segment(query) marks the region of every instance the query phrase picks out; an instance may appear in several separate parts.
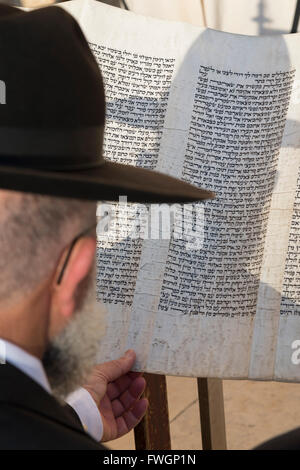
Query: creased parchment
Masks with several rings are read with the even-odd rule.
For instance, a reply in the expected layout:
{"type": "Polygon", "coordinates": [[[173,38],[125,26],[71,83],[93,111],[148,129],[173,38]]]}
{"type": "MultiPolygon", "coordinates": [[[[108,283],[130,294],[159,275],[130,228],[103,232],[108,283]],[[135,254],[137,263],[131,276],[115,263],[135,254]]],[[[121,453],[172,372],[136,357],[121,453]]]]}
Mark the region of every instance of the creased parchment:
{"type": "MultiPolygon", "coordinates": [[[[107,306],[107,332],[100,346],[99,359],[106,360],[118,357],[126,349],[133,347],[137,353],[136,369],[172,375],[300,381],[300,365],[295,362],[295,340],[300,340],[299,250],[300,132],[300,34],[257,37],[225,33],[182,23],[153,19],[103,5],[91,0],[75,0],[62,5],[79,21],[104,76],[107,105],[107,119],[104,147],[105,157],[112,160],[158,170],[216,192],[216,200],[190,205],[189,210],[202,217],[203,227],[201,244],[187,235],[176,237],[176,216],[171,238],[152,239],[134,238],[129,235],[115,242],[109,236],[98,240],[98,267],[97,282],[98,298],[107,306]]],[[[142,208],[132,206],[126,217],[127,223],[132,222],[142,208]]],[[[181,207],[173,209],[178,216],[181,207]]]]}

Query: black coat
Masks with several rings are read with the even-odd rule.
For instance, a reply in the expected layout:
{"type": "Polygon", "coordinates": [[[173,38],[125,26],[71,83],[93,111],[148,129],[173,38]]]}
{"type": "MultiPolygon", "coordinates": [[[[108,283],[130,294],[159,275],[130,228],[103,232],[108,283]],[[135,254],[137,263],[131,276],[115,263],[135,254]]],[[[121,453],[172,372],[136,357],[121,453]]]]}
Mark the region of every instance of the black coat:
{"type": "Polygon", "coordinates": [[[254,450],[300,450],[300,427],[293,430],[275,437],[257,446],[254,450]]]}
{"type": "Polygon", "coordinates": [[[78,416],[70,406],[63,406],[52,396],[28,376],[10,364],[0,364],[0,450],[25,449],[44,450],[48,449],[73,450],[100,450],[104,448],[88,435],[84,430],[78,416]]]}

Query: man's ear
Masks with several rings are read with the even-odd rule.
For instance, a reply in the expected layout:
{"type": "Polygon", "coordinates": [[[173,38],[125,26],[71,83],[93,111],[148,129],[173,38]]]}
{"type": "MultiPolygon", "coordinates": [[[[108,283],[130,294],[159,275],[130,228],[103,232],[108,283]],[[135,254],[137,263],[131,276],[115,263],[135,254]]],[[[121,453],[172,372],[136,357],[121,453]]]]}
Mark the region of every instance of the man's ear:
{"type": "Polygon", "coordinates": [[[76,243],[72,251],[62,278],[60,284],[57,284],[57,280],[59,276],[62,267],[66,258],[69,247],[65,249],[61,257],[56,271],[53,280],[51,304],[50,309],[50,313],[56,323],[63,323],[71,317],[75,309],[75,301],[77,288],[80,283],[89,273],[94,262],[96,247],[96,239],[89,237],[81,237],[76,243]]]}

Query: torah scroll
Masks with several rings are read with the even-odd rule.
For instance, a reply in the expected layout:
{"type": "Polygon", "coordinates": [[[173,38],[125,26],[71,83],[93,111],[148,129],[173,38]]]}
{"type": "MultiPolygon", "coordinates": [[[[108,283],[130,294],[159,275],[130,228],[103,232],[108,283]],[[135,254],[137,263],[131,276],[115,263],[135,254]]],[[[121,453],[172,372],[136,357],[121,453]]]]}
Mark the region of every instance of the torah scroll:
{"type": "MultiPolygon", "coordinates": [[[[170,236],[166,236],[167,229],[160,227],[159,236],[152,236],[149,222],[153,208],[137,205],[123,207],[121,203],[111,207],[119,237],[99,231],[97,254],[97,298],[107,307],[107,332],[100,345],[99,359],[109,360],[117,357],[130,347],[137,351],[136,369],[154,373],[185,376],[300,381],[300,217],[300,34],[259,37],[231,34],[181,23],[148,18],[89,0],[75,0],[62,5],[79,21],[103,74],[107,103],[104,151],[106,159],[158,170],[213,191],[218,195],[215,200],[182,206],[154,208],[161,214],[161,220],[167,220],[171,211],[170,236]],[[181,230],[182,213],[189,222],[185,231],[181,230]],[[137,237],[137,219],[144,228],[137,237]]],[[[98,206],[99,224],[105,215],[102,202],[98,206]]]]}

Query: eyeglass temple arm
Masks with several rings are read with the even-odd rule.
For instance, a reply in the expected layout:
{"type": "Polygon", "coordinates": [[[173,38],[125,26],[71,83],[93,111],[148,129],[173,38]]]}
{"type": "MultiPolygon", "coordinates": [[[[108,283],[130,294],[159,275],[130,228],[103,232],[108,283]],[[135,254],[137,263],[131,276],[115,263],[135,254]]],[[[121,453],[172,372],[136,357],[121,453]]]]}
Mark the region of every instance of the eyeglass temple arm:
{"type": "Polygon", "coordinates": [[[73,249],[79,239],[84,236],[90,231],[95,228],[96,228],[97,224],[96,222],[95,224],[94,224],[83,231],[75,237],[71,243],[71,244],[66,257],[63,265],[61,271],[57,280],[57,284],[58,286],[61,282],[65,271],[69,260],[73,249]]]}

